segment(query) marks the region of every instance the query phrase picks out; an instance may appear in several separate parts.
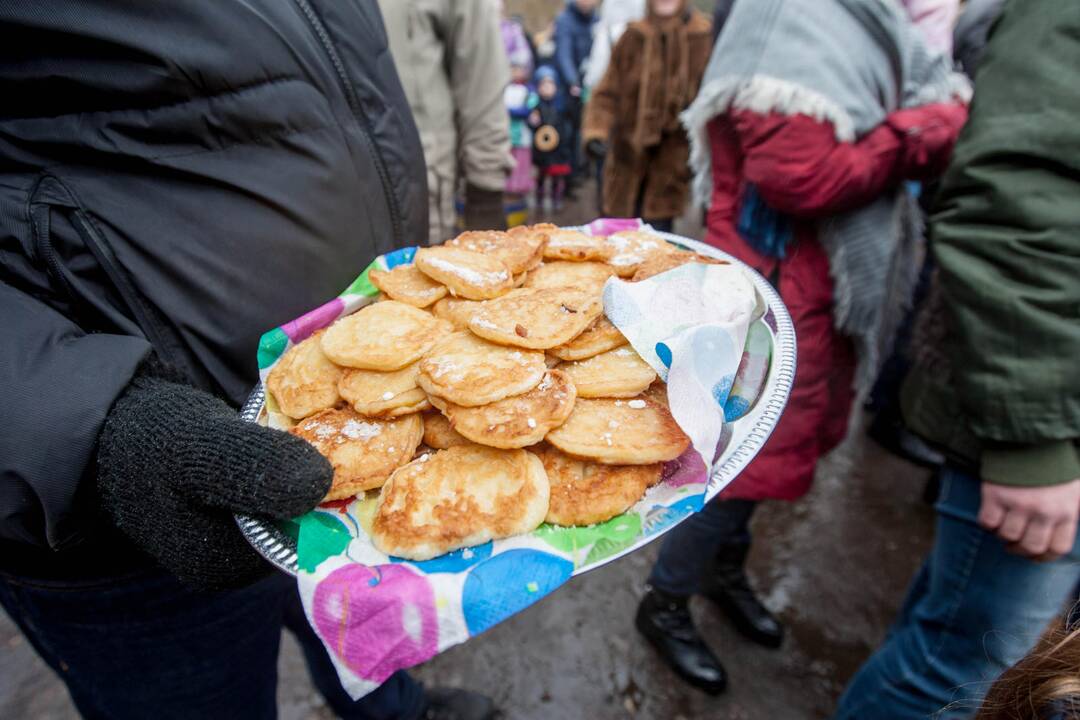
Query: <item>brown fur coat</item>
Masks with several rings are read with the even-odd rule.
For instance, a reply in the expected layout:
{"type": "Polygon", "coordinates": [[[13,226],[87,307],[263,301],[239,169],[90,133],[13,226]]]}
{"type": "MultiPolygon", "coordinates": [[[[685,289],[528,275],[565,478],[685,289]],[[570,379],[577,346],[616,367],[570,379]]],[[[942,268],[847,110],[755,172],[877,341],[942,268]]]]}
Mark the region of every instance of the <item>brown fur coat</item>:
{"type": "Polygon", "coordinates": [[[696,96],[712,47],[711,22],[697,11],[691,11],[676,22],[663,23],[650,18],[631,24],[616,44],[609,67],[586,107],[582,133],[584,141],[599,140],[607,144],[608,150],[604,172],[603,213],[611,217],[628,217],[638,215],[650,219],[665,219],[681,215],[687,203],[691,173],[688,165],[689,143],[678,116],[696,96]]]}

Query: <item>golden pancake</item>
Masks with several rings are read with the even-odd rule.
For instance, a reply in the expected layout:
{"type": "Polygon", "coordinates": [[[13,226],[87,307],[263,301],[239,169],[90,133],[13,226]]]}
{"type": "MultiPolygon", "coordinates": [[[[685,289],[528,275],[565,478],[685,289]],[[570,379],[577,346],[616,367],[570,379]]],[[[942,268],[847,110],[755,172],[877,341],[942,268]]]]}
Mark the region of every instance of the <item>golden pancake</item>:
{"type": "Polygon", "coordinates": [[[615,274],[614,268],[606,264],[595,262],[552,261],[541,265],[531,272],[523,287],[532,288],[573,287],[601,294],[607,279],[615,274]]]}
{"type": "Polygon", "coordinates": [[[563,423],[571,413],[576,396],[574,387],[565,374],[556,370],[548,372],[539,385],[528,392],[478,407],[463,407],[433,396],[432,402],[449,419],[451,427],[462,436],[474,442],[498,448],[520,448],[539,443],[548,432],[563,423]]]}
{"type": "Polygon", "coordinates": [[[560,358],[549,354],[545,354],[545,362],[546,366],[550,369],[554,368],[563,362],[560,358]]]}
{"type": "Polygon", "coordinates": [[[373,268],[369,271],[368,276],[371,283],[391,299],[420,308],[428,307],[445,296],[448,292],[445,286],[436,282],[418,270],[414,264],[397,266],[391,270],[384,271],[373,268]]]}
{"type": "Polygon", "coordinates": [[[421,362],[418,383],[430,395],[436,396],[457,404],[470,407],[492,403],[507,397],[527,392],[540,383],[546,371],[543,353],[496,345],[465,331],[460,331],[441,339],[428,353],[421,362]]]}
{"type": "Polygon", "coordinates": [[[716,264],[721,265],[730,263],[722,260],[696,253],[676,251],[671,252],[655,254],[647,258],[644,262],[640,264],[631,279],[634,283],[654,276],[689,263],[716,264]]]}
{"type": "Polygon", "coordinates": [[[576,230],[555,229],[547,232],[547,243],[544,250],[544,258],[552,260],[583,261],[606,261],[612,257],[615,251],[614,247],[606,243],[604,237],[595,237],[576,230]]]}
{"type": "Polygon", "coordinates": [[[468,231],[445,243],[445,247],[452,247],[490,256],[501,260],[514,276],[518,276],[539,264],[543,256],[543,248],[546,242],[546,236],[542,233],[533,233],[524,228],[516,228],[508,232],[496,231],[468,231]]]}
{"type": "Polygon", "coordinates": [[[657,235],[646,231],[623,231],[611,235],[606,238],[606,242],[611,249],[611,254],[607,261],[615,270],[620,277],[632,277],[642,264],[654,256],[676,252],[676,248],[657,235]]]}
{"type": "Polygon", "coordinates": [[[347,369],[339,382],[338,389],[342,397],[360,414],[373,417],[392,417],[421,411],[430,407],[426,393],[418,386],[416,379],[419,369],[419,361],[396,371],[385,372],[355,369],[347,369]]]}
{"type": "Polygon", "coordinates": [[[658,483],[662,476],[663,464],[637,465],[606,465],[572,457],[549,445],[543,445],[535,451],[544,465],[550,483],[550,500],[546,522],[566,526],[582,526],[604,522],[627,511],[643,497],[648,488],[658,483]]]}
{"type": "Polygon", "coordinates": [[[644,465],[672,460],[682,454],[690,445],[690,440],[675,422],[667,408],[651,400],[641,397],[630,400],[602,399],[584,399],[579,396],[571,414],[565,423],[548,434],[546,441],[568,454],[610,465],[644,465]]]}
{"type": "Polygon", "coordinates": [[[381,487],[394,470],[410,461],[423,433],[419,413],[388,420],[367,419],[349,408],[326,410],[304,420],[288,432],[306,440],[328,459],[334,469],[333,484],[325,500],[336,500],[351,497],[363,491],[381,487]]]}
{"type": "Polygon", "coordinates": [[[434,280],[446,286],[453,296],[476,300],[490,299],[502,295],[513,286],[513,275],[504,263],[496,257],[452,247],[438,246],[421,248],[415,253],[414,262],[417,268],[434,280]]]}
{"type": "Polygon", "coordinates": [[[433,314],[437,317],[451,322],[457,330],[463,330],[468,328],[469,321],[481,305],[482,301],[478,301],[447,297],[438,301],[432,308],[433,314]]]}
{"type": "Polygon", "coordinates": [[[442,413],[436,411],[423,413],[424,428],[423,433],[423,443],[435,449],[445,449],[459,445],[471,444],[471,442],[452,428],[450,422],[442,413]]]}
{"type": "Polygon", "coordinates": [[[273,396],[281,412],[294,419],[300,419],[333,406],[339,402],[338,383],[343,371],[326,357],[321,347],[321,337],[324,331],[320,330],[305,340],[289,349],[273,367],[267,377],[266,384],[268,390],[273,396]]]}
{"type": "Polygon", "coordinates": [[[627,340],[618,329],[602,314],[597,320],[579,335],[569,342],[550,349],[548,353],[563,360],[569,361],[586,359],[627,344],[627,340]]]}
{"type": "MultiPolygon", "coordinates": [[[[435,316],[449,322],[458,330],[467,330],[471,319],[479,310],[485,301],[468,300],[464,299],[447,297],[439,301],[433,306],[432,311],[435,316]]],[[[523,290],[515,288],[509,291],[498,299],[519,295],[523,290]]]]}
{"type": "Polygon", "coordinates": [[[598,297],[584,290],[565,288],[523,289],[511,295],[486,302],[471,318],[469,328],[474,334],[496,343],[532,349],[545,349],[566,343],[578,335],[602,313],[602,304],[598,297]]]}
{"type": "Polygon", "coordinates": [[[669,407],[669,402],[667,394],[667,385],[663,380],[657,379],[642,393],[642,397],[652,400],[666,407],[669,407]]]}
{"type": "Polygon", "coordinates": [[[634,397],[646,389],[657,377],[655,372],[630,346],[623,346],[583,360],[568,362],[557,367],[566,372],[577,389],[580,397],[589,398],[621,398],[634,397]]]}
{"type": "Polygon", "coordinates": [[[549,485],[543,465],[537,456],[524,450],[500,450],[473,444],[449,448],[418,459],[397,470],[386,483],[376,503],[371,535],[375,547],[387,554],[419,561],[433,558],[454,550],[533,531],[543,522],[549,503],[549,485]]]}
{"type": "Polygon", "coordinates": [[[385,371],[397,370],[414,362],[427,352],[443,332],[438,319],[425,311],[397,301],[390,300],[369,305],[337,321],[327,329],[321,339],[322,349],[333,362],[346,367],[385,371]]]}

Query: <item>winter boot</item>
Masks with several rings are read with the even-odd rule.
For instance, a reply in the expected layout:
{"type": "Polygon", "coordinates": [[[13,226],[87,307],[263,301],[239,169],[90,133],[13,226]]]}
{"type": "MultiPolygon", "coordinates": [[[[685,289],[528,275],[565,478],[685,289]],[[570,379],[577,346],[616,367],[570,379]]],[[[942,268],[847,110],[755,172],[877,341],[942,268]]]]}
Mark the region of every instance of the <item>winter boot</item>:
{"type": "Polygon", "coordinates": [[[481,694],[458,688],[430,688],[425,691],[427,705],[420,717],[424,720],[492,720],[497,717],[496,709],[491,699],[481,694]]]}
{"type": "Polygon", "coordinates": [[[639,604],[635,623],[638,630],[654,647],[671,669],[690,684],[710,694],[718,694],[726,690],[727,680],[726,673],[720,662],[703,640],[694,624],[687,605],[687,598],[667,594],[651,588],[639,604]]]}
{"type": "Polygon", "coordinates": [[[726,614],[739,632],[749,639],[765,647],[778,648],[782,644],[784,629],[781,623],[760,601],[751,587],[745,572],[745,562],[749,549],[748,544],[722,546],[716,557],[713,576],[704,581],[703,594],[717,604],[726,614]]]}

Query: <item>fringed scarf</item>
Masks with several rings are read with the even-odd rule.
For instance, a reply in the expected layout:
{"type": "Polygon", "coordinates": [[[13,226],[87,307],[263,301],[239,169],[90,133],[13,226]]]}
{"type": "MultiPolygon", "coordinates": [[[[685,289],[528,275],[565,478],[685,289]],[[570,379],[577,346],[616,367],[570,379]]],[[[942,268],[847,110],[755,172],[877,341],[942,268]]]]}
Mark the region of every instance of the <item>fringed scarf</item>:
{"type": "MultiPolygon", "coordinates": [[[[832,124],[837,140],[852,143],[879,125],[891,110],[970,97],[970,85],[943,56],[929,52],[896,0],[748,0],[737,2],[710,60],[700,92],[682,118],[690,138],[695,200],[707,206],[711,192],[710,155],[706,126],[710,120],[733,109],[806,115],[832,124]]],[[[910,301],[917,273],[916,250],[922,234],[921,219],[913,197],[901,187],[864,207],[820,220],[819,238],[828,255],[835,289],[834,323],[838,330],[854,339],[859,355],[855,390],[865,394],[876,378],[882,353],[890,346],[897,326],[910,301]]]]}

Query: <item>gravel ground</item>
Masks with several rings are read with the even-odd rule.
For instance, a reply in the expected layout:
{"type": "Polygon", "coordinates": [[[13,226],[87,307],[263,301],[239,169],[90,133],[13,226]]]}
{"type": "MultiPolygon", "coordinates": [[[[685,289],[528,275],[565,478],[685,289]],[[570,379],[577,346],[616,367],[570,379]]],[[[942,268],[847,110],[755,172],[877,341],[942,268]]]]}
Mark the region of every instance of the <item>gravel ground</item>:
{"type": "MultiPolygon", "coordinates": [[[[496,697],[508,720],[551,718],[599,720],[758,719],[808,720],[827,717],[845,682],[880,641],[901,600],[904,588],[932,540],[932,512],[920,499],[926,473],[883,453],[855,428],[848,443],[821,465],[814,491],[799,504],[766,503],[754,519],[755,545],[750,561],[751,577],[791,631],[782,650],[766,650],[743,641],[708,601],[696,600],[692,607],[707,638],[723,658],[732,679],[727,695],[711,698],[681,683],[637,636],[631,621],[657,548],[650,547],[576,579],[525,612],[416,669],[417,676],[428,684],[468,686],[496,697]]],[[[7,617],[0,613],[0,718],[64,719],[77,717],[62,684],[41,662],[7,617]]],[[[287,720],[333,717],[310,685],[297,644],[286,634],[280,658],[279,712],[287,720]]],[[[570,205],[554,219],[565,224],[586,220],[591,213],[584,202],[570,205]]],[[[700,235],[700,227],[685,218],[677,228],[686,234],[700,235]]]]}

